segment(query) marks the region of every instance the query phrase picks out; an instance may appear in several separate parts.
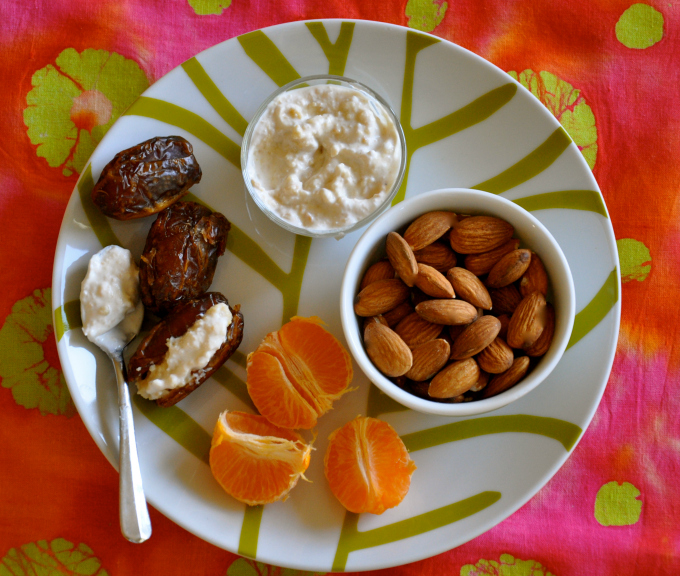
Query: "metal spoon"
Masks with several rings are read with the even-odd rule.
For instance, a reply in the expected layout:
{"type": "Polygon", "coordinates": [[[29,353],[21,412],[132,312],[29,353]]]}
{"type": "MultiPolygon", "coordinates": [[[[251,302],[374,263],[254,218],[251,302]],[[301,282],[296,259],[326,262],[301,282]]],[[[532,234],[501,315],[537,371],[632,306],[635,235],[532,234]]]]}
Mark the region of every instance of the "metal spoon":
{"type": "Polygon", "coordinates": [[[139,332],[143,318],[144,310],[141,301],[132,313],[116,326],[104,334],[95,338],[94,343],[107,354],[114,364],[118,388],[120,431],[119,464],[120,516],[121,531],[127,540],[136,543],[142,543],[151,536],[151,525],[143,488],[135,438],[134,427],[130,396],[125,365],[123,359],[123,351],[139,332]]]}

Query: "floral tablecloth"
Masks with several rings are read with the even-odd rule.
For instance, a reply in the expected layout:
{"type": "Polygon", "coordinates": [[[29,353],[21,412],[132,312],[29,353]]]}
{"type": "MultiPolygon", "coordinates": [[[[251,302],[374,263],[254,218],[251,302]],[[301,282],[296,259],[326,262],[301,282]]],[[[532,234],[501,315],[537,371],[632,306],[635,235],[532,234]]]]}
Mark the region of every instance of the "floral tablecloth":
{"type": "Polygon", "coordinates": [[[195,54],[223,40],[273,24],[303,19],[352,18],[389,22],[432,33],[471,50],[519,79],[556,117],[581,150],[601,187],[617,237],[622,285],[622,318],[618,349],[609,383],[595,418],[565,466],[528,504],[482,536],[439,556],[387,571],[394,574],[439,574],[525,576],[676,574],[680,571],[680,488],[680,397],[675,390],[680,372],[680,309],[677,304],[680,269],[680,162],[680,4],[668,1],[516,0],[294,0],[273,3],[260,0],[101,0],[96,2],[4,0],[0,5],[1,75],[5,92],[1,100],[0,229],[0,326],[0,575],[59,574],[188,574],[241,576],[298,573],[237,556],[198,539],[152,509],[153,538],[140,546],[126,542],[118,527],[118,475],[101,454],[80,420],[65,384],[56,351],[51,308],[52,265],[62,215],[78,177],[93,150],[116,119],[154,81],[195,54]]]}

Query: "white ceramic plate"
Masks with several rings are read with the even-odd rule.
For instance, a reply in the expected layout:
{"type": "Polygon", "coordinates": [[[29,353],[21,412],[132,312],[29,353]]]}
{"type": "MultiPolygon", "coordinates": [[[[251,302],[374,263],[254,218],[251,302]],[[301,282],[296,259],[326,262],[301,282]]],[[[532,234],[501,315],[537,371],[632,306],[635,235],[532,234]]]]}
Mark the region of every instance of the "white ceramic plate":
{"type": "Polygon", "coordinates": [[[110,362],[79,330],[78,293],[90,256],[105,244],[119,242],[139,258],[152,217],[123,223],[104,218],[88,200],[92,184],[115,153],[153,136],[179,134],[192,142],[204,176],[192,193],[225,214],[234,226],[212,287],[243,307],[245,334],[240,350],[213,378],[175,407],[163,410],[146,401],[135,401],[135,422],[145,489],[150,504],[191,532],[215,545],[271,564],[315,571],[370,570],[411,562],[456,547],[498,524],[533,496],[563,464],[590,421],[602,395],[613,360],[620,317],[618,260],[613,230],[596,183],[584,159],[552,115],[534,97],[503,72],[477,56],[446,41],[389,24],[336,21],[288,23],[226,41],[196,56],[155,83],[107,133],[78,182],[66,211],[56,252],[53,283],[53,303],[59,354],[72,397],[90,433],[107,458],[116,466],[118,438],[116,390],[110,362]],[[340,241],[298,238],[278,228],[247,202],[238,164],[239,144],[248,119],[272,90],[298,76],[329,72],[354,78],[376,89],[400,115],[409,147],[409,171],[404,189],[407,196],[442,187],[478,188],[503,195],[532,211],[560,243],[573,272],[577,314],[571,346],[547,381],[515,404],[487,415],[459,420],[400,410],[355,370],[355,391],[344,396],[322,420],[307,482],[300,482],[286,502],[251,509],[233,500],[214,482],[206,461],[210,437],[219,412],[225,409],[249,409],[245,386],[244,356],[291,315],[319,315],[338,338],[342,339],[338,302],[343,267],[361,229],[340,241]],[[328,490],[322,463],[329,433],[359,413],[377,416],[391,423],[405,440],[418,467],[404,503],[380,516],[347,514],[328,490]]]}

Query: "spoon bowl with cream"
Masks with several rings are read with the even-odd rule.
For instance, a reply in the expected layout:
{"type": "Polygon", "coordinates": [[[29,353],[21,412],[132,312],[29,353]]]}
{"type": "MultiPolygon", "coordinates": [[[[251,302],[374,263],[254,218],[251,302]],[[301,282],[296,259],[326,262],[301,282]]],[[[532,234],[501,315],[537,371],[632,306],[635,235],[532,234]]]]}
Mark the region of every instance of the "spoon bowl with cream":
{"type": "Polygon", "coordinates": [[[81,313],[84,335],[107,354],[114,364],[119,398],[120,433],[120,456],[119,461],[120,485],[120,520],[122,533],[130,542],[141,543],[151,536],[151,524],[144,494],[135,438],[130,396],[123,357],[123,351],[139,332],[144,314],[139,292],[139,271],[131,253],[126,249],[113,245],[103,249],[91,258],[86,276],[81,285],[81,313]]]}

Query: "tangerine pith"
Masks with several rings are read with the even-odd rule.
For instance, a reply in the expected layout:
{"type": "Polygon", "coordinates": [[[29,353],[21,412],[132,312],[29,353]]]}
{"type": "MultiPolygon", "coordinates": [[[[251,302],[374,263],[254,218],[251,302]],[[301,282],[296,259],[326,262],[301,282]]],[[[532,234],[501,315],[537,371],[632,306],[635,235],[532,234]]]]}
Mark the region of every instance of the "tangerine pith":
{"type": "Polygon", "coordinates": [[[247,356],[247,386],[250,397],[260,413],[277,426],[294,429],[309,429],[315,426],[318,418],[332,408],[332,403],[346,392],[353,375],[350,355],[336,338],[321,326],[321,320],[316,317],[306,318],[294,317],[277,331],[268,334],[255,351],[247,356]]]}

